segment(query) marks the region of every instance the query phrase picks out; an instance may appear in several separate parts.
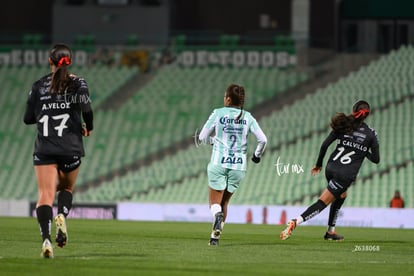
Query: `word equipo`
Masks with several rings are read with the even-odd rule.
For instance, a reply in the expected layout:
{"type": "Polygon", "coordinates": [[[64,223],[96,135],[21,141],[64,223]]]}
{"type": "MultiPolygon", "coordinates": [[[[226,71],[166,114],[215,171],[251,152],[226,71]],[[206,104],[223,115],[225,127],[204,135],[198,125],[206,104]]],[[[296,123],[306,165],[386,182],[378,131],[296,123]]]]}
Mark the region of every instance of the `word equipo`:
{"type": "Polygon", "coordinates": [[[292,164],[288,163],[284,164],[285,163],[280,162],[280,155],[277,159],[277,160],[276,164],[275,164],[278,176],[280,176],[284,174],[294,173],[299,174],[304,172],[303,165],[298,164],[294,163],[292,164]]]}

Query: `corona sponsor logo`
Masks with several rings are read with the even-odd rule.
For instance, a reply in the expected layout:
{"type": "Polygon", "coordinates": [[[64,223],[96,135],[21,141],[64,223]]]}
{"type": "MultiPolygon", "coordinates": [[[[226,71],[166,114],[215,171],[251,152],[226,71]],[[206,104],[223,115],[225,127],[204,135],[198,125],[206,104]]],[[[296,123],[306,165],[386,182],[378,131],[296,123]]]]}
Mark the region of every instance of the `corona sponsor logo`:
{"type": "Polygon", "coordinates": [[[225,117],[221,117],[219,121],[220,121],[221,124],[241,124],[245,125],[247,124],[247,120],[243,119],[237,119],[225,117]]]}

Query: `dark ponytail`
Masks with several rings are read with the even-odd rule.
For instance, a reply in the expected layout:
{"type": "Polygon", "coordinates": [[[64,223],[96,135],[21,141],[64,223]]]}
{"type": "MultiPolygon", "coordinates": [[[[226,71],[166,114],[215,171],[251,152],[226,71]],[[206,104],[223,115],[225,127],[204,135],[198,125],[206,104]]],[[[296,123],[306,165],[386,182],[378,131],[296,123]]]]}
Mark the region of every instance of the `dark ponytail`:
{"type": "Polygon", "coordinates": [[[72,61],[72,51],[67,45],[63,44],[56,44],[50,52],[49,57],[51,61],[56,67],[56,69],[52,77],[51,87],[50,89],[51,93],[63,93],[68,87],[70,83],[70,79],[68,67],[72,61]]]}
{"type": "Polygon", "coordinates": [[[353,125],[352,120],[353,122],[353,116],[351,115],[347,115],[343,113],[337,113],[331,120],[331,121],[330,125],[333,130],[338,133],[351,133],[353,130],[353,125]]]}
{"type": "Polygon", "coordinates": [[[331,120],[331,127],[335,132],[343,134],[350,133],[358,128],[361,124],[368,116],[370,112],[370,105],[365,101],[361,100],[356,102],[353,107],[352,114],[346,115],[343,113],[337,113],[331,120]]]}
{"type": "Polygon", "coordinates": [[[241,110],[239,114],[236,119],[236,120],[240,120],[243,114],[243,110],[245,99],[245,92],[244,87],[234,84],[230,84],[226,90],[226,94],[231,100],[231,105],[233,106],[240,107],[241,110]]]}

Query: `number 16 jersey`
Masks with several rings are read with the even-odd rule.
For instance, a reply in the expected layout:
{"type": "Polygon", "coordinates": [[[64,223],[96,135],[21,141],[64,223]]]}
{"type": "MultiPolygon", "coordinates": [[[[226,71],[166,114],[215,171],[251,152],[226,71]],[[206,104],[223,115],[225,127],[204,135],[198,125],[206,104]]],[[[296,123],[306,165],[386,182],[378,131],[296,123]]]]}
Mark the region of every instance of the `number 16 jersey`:
{"type": "Polygon", "coordinates": [[[379,155],[379,144],[376,131],[363,122],[359,128],[348,134],[340,134],[332,131],[322,144],[316,164],[317,167],[322,167],[323,158],[329,146],[333,141],[337,140],[337,144],[335,149],[330,156],[326,168],[326,173],[333,175],[337,178],[349,182],[353,182],[356,178],[365,157],[366,157],[371,161],[375,163],[379,163],[380,156],[379,155]]]}

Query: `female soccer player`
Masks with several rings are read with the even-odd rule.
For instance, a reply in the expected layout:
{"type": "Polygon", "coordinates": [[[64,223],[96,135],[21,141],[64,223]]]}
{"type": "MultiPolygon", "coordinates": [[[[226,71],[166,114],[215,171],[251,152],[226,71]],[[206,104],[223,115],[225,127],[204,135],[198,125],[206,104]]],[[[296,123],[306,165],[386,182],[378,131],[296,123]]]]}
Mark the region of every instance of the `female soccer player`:
{"type": "Polygon", "coordinates": [[[72,193],[84,152],[82,136],[91,136],[93,127],[93,113],[90,101],[88,87],[85,80],[69,73],[68,68],[72,61],[72,51],[67,45],[57,44],[50,50],[49,61],[51,72],[34,83],[28,97],[24,118],[25,124],[37,124],[37,136],[34,148],[33,160],[38,188],[38,199],[36,207],[36,213],[43,241],[42,254],[43,258],[53,258],[53,251],[51,243],[51,225],[53,217],[52,207],[56,192],[58,192],[57,201],[58,206],[57,215],[54,219],[56,226],[56,242],[59,247],[65,246],[67,241],[66,217],[69,213],[72,205],[72,193]]]}
{"type": "Polygon", "coordinates": [[[216,109],[211,114],[200,133],[199,138],[201,142],[209,141],[211,135],[214,131],[212,156],[207,169],[209,184],[209,204],[211,213],[214,218],[213,228],[211,234],[209,245],[218,245],[220,236],[223,229],[227,214],[228,203],[233,194],[238,188],[245,175],[247,164],[247,137],[249,132],[253,133],[256,137],[258,143],[252,158],[252,162],[259,163],[267,142],[267,138],[258,124],[255,118],[248,112],[243,109],[245,98],[245,91],[243,87],[235,84],[230,84],[226,90],[224,96],[224,107],[216,109]]]}
{"type": "Polygon", "coordinates": [[[360,100],[354,104],[352,114],[347,116],[343,113],[339,113],[331,119],[331,125],[332,130],[321,146],[316,165],[311,171],[312,175],[316,175],[321,171],[323,159],[330,144],[338,139],[336,148],[332,153],[326,166],[325,173],[328,183],[327,187],[320,196],[317,202],[310,206],[298,217],[289,221],[285,230],[280,233],[280,238],[284,240],[288,239],[297,225],[312,218],[321,212],[327,205],[331,204],[328,225],[328,229],[324,236],[324,240],[331,240],[342,241],[344,237],[336,234],[335,230],[335,226],[338,213],[347,195],[346,191],[355,180],[365,157],[374,163],[378,164],[380,160],[379,145],[377,137],[377,133],[364,122],[370,112],[370,106],[366,101],[360,100]]]}

